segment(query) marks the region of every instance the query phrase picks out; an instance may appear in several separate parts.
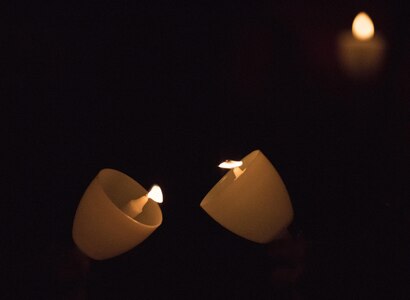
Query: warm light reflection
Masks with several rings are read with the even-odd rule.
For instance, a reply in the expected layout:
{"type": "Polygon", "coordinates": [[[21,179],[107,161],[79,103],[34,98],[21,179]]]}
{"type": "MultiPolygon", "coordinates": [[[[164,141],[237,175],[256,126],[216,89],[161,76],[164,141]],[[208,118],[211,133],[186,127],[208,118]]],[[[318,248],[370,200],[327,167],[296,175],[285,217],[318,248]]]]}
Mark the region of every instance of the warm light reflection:
{"type": "Polygon", "coordinates": [[[218,167],[226,169],[231,169],[242,166],[243,164],[243,162],[241,161],[225,160],[227,161],[222,162],[218,167]]]}
{"type": "Polygon", "coordinates": [[[355,17],[355,18],[352,25],[352,31],[353,35],[356,39],[364,41],[367,40],[371,39],[374,35],[374,27],[373,23],[371,19],[366,13],[362,12],[355,17]]]}
{"type": "Polygon", "coordinates": [[[161,188],[157,185],[153,185],[151,189],[148,193],[147,195],[148,197],[149,198],[158,203],[162,203],[163,201],[163,196],[161,188]]]}

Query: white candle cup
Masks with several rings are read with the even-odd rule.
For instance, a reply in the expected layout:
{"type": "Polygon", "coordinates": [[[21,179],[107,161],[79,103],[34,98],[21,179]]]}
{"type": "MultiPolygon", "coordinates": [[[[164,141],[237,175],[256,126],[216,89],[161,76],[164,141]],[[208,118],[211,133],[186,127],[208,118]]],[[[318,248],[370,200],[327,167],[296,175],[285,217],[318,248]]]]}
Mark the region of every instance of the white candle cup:
{"type": "Polygon", "coordinates": [[[156,202],[149,200],[144,207],[141,213],[133,218],[126,214],[121,208],[124,208],[130,200],[137,199],[147,194],[147,191],[137,182],[125,174],[121,172],[111,169],[103,169],[97,175],[87,188],[78,206],[74,219],[72,233],[74,241],[80,250],[90,257],[97,260],[101,260],[113,257],[128,251],[142,242],[157,228],[162,224],[162,213],[160,207],[156,202]]]}
{"type": "Polygon", "coordinates": [[[243,172],[239,177],[235,176],[233,168],[212,188],[202,201],[200,205],[212,218],[225,228],[238,235],[249,240],[259,243],[268,243],[274,239],[279,237],[286,230],[293,218],[293,210],[289,195],[283,182],[278,173],[270,162],[261,151],[255,150],[242,159],[243,164],[240,168],[243,172]]]}
{"type": "MultiPolygon", "coordinates": [[[[373,24],[371,23],[373,31],[368,37],[363,37],[359,34],[353,35],[353,31],[345,31],[340,33],[337,40],[337,52],[339,60],[339,64],[342,71],[349,77],[356,79],[366,79],[375,77],[383,67],[386,47],[386,43],[381,34],[374,34],[373,24]]],[[[366,15],[369,22],[372,22],[370,18],[366,15]]],[[[354,26],[351,30],[355,30],[354,26]]],[[[359,26],[356,30],[360,30],[359,26]]]]}

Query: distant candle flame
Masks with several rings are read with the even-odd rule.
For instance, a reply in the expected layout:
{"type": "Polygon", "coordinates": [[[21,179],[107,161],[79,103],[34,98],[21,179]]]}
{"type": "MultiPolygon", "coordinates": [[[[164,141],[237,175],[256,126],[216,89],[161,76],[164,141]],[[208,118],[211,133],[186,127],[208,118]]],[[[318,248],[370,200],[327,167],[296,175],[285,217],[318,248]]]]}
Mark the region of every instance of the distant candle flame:
{"type": "Polygon", "coordinates": [[[227,161],[222,162],[218,167],[226,169],[231,169],[242,166],[243,164],[243,162],[241,161],[225,160],[227,161]]]}
{"type": "Polygon", "coordinates": [[[148,193],[147,195],[148,197],[149,198],[158,203],[162,203],[163,201],[163,196],[161,188],[157,185],[153,185],[151,189],[148,193]]]}
{"type": "Polygon", "coordinates": [[[363,41],[371,39],[374,35],[374,27],[373,23],[371,19],[366,13],[362,12],[355,17],[355,18],[352,25],[352,32],[355,38],[356,38],[363,41]]]}

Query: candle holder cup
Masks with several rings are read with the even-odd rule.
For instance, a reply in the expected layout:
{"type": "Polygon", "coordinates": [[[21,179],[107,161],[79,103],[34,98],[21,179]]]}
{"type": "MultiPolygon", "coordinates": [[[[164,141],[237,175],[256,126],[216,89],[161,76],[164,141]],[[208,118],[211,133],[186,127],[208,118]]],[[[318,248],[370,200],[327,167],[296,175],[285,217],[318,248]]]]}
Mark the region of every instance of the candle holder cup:
{"type": "Polygon", "coordinates": [[[90,257],[97,260],[101,260],[113,257],[128,251],[142,242],[155,230],[162,224],[162,213],[158,204],[151,200],[146,204],[141,214],[137,215],[135,218],[131,218],[120,209],[129,201],[147,194],[147,191],[137,182],[125,174],[121,172],[111,169],[102,169],[90,184],[86,190],[79,204],[75,215],[72,232],[73,239],[80,250],[90,257]]]}

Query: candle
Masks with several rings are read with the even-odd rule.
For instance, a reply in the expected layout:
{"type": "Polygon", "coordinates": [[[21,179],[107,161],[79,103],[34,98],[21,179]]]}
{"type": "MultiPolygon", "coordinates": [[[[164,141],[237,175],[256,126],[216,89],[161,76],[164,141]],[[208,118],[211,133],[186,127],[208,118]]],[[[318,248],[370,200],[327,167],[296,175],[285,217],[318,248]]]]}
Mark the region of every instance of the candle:
{"type": "Polygon", "coordinates": [[[125,213],[132,218],[134,218],[141,213],[145,205],[147,204],[149,199],[150,199],[158,203],[162,203],[163,201],[163,196],[161,188],[158,185],[154,185],[149,192],[145,195],[139,198],[131,200],[121,207],[121,210],[125,213]]]}
{"type": "Polygon", "coordinates": [[[375,76],[380,70],[383,64],[385,48],[386,48],[385,42],[381,34],[375,34],[374,26],[370,17],[366,13],[362,12],[355,17],[352,26],[352,32],[345,31],[340,34],[338,38],[338,54],[340,66],[343,72],[348,76],[357,79],[364,79],[375,76]]]}
{"type": "Polygon", "coordinates": [[[244,173],[246,169],[243,170],[239,167],[243,165],[243,163],[244,162],[240,161],[227,160],[218,165],[218,167],[225,169],[233,169],[233,172],[235,176],[235,180],[236,180],[244,173]]]}
{"type": "Polygon", "coordinates": [[[267,243],[278,237],[286,229],[293,219],[293,210],[287,190],[280,176],[273,166],[259,149],[250,153],[239,162],[235,161],[226,161],[219,166],[230,169],[208,193],[201,202],[200,205],[211,217],[225,228],[242,237],[258,243],[267,243]]]}
{"type": "Polygon", "coordinates": [[[116,256],[128,251],[142,242],[162,224],[162,214],[158,202],[148,200],[153,199],[162,202],[162,193],[159,187],[155,186],[149,193],[137,182],[122,172],[111,169],[102,169],[86,189],[78,206],[74,219],[72,232],[73,240],[81,251],[93,259],[100,260],[116,256]]]}

